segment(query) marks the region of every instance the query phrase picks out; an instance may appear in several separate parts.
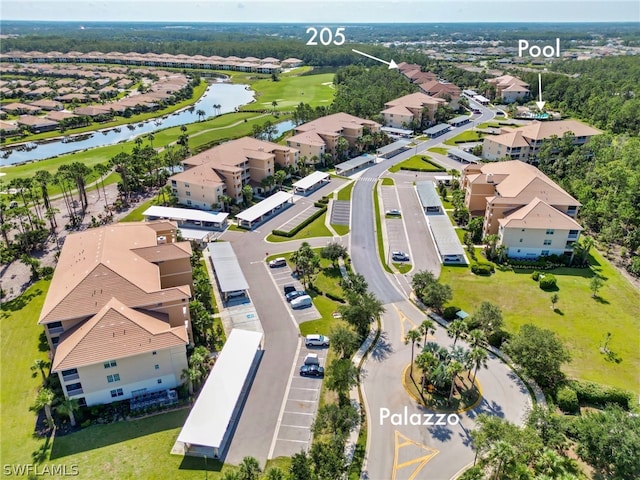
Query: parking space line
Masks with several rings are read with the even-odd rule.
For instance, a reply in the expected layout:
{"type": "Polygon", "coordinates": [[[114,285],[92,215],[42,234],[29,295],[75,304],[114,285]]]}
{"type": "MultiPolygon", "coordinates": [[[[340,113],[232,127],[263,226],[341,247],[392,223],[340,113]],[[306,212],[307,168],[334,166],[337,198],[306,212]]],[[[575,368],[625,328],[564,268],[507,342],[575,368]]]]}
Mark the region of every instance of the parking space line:
{"type": "Polygon", "coordinates": [[[290,398],[287,400],[291,401],[300,402],[310,403],[314,403],[317,401],[315,400],[310,400],[294,399],[290,398]]]}
{"type": "MultiPolygon", "coordinates": [[[[297,362],[293,362],[290,376],[288,382],[283,398],[277,422],[276,427],[270,448],[269,453],[267,458],[270,459],[272,458],[277,438],[284,413],[293,378],[293,372],[295,371],[297,362]]],[[[298,358],[301,348],[302,343],[299,338],[295,356],[296,360],[298,358]]]]}
{"type": "MultiPolygon", "coordinates": [[[[321,389],[316,389],[300,387],[291,387],[291,390],[297,390],[312,391],[316,392],[320,390],[321,389]]],[[[298,377],[293,377],[296,378],[300,378],[298,377]]]]}
{"type": "MultiPolygon", "coordinates": [[[[270,267],[265,263],[264,265],[267,270],[267,271],[272,282],[278,291],[279,291],[279,287],[273,276],[273,275],[270,270],[270,267]]],[[[300,330],[297,322],[287,305],[287,312],[288,310],[289,317],[293,324],[296,330],[300,330]]],[[[299,350],[296,356],[297,357],[299,350]]],[[[293,368],[292,371],[293,373],[293,368]]]]}
{"type": "Polygon", "coordinates": [[[311,416],[315,415],[314,413],[296,412],[286,411],[285,409],[284,413],[289,414],[300,415],[304,415],[311,416]]]}
{"type": "Polygon", "coordinates": [[[287,439],[283,438],[279,438],[278,441],[283,441],[299,443],[303,443],[307,444],[309,443],[308,441],[298,440],[287,439]]]}
{"type": "Polygon", "coordinates": [[[282,424],[281,427],[299,428],[302,429],[309,429],[309,427],[305,426],[292,425],[286,424],[282,424]]]}

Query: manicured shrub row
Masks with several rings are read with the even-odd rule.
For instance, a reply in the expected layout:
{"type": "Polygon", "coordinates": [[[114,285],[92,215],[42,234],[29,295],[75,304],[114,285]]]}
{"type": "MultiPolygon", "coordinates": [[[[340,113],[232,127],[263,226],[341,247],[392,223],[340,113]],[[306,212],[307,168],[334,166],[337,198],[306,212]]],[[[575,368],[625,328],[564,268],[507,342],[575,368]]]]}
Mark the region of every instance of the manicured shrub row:
{"type": "Polygon", "coordinates": [[[556,399],[558,407],[565,413],[573,414],[579,412],[579,403],[576,391],[566,385],[557,391],[556,399]]]}
{"type": "Polygon", "coordinates": [[[317,201],[313,203],[316,208],[326,208],[328,202],[326,203],[322,203],[322,201],[317,201]]]}
{"type": "Polygon", "coordinates": [[[443,318],[448,321],[451,321],[456,319],[457,318],[456,313],[461,310],[457,307],[453,306],[449,306],[444,309],[443,314],[443,318]]]}
{"type": "Polygon", "coordinates": [[[273,235],[285,237],[290,238],[294,236],[301,230],[319,217],[326,212],[327,208],[326,206],[322,206],[320,210],[317,211],[308,218],[288,232],[275,229],[271,231],[273,235]]]}
{"type": "Polygon", "coordinates": [[[314,203],[318,203],[322,205],[327,205],[329,202],[329,198],[325,196],[324,195],[321,199],[314,203]]]}
{"type": "Polygon", "coordinates": [[[344,303],[346,302],[344,298],[338,295],[333,294],[330,292],[326,292],[325,296],[330,299],[336,301],[340,303],[344,303]]]}
{"type": "Polygon", "coordinates": [[[602,385],[596,383],[573,380],[568,384],[576,393],[580,403],[603,407],[610,403],[614,403],[619,405],[626,410],[631,408],[633,396],[631,392],[619,388],[602,385]]]}
{"type": "Polygon", "coordinates": [[[471,265],[471,272],[477,275],[487,275],[487,276],[496,271],[492,264],[480,263],[475,263],[471,265]]]}
{"type": "Polygon", "coordinates": [[[446,170],[435,164],[431,162],[425,161],[425,162],[430,164],[434,168],[427,167],[423,168],[407,167],[403,166],[399,169],[405,171],[430,172],[445,172],[446,170]]]}

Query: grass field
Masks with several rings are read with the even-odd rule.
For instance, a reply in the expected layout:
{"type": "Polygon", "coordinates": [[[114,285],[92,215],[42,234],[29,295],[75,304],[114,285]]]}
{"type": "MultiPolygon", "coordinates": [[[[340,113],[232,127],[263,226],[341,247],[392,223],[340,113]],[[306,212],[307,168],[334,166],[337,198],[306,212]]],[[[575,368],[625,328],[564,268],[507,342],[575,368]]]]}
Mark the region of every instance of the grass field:
{"type": "Polygon", "coordinates": [[[153,205],[162,205],[162,196],[163,195],[159,194],[141,204],[119,221],[124,222],[133,222],[144,221],[143,212],[153,205]]]}
{"type": "Polygon", "coordinates": [[[267,237],[267,241],[276,243],[281,242],[285,242],[293,240],[309,239],[310,238],[328,236],[333,236],[332,232],[325,226],[326,216],[326,212],[325,212],[305,227],[292,237],[279,236],[271,234],[267,237]]]}
{"type": "Polygon", "coordinates": [[[350,201],[353,188],[355,184],[356,183],[352,181],[352,182],[348,184],[340,190],[338,191],[337,196],[337,200],[344,201],[350,201]]]}
{"type": "Polygon", "coordinates": [[[385,248],[383,240],[382,229],[382,216],[380,212],[378,190],[377,185],[373,190],[373,194],[375,218],[376,230],[377,247],[379,259],[384,269],[389,273],[393,273],[386,260],[385,248]]]}
{"type": "Polygon", "coordinates": [[[443,168],[431,161],[430,157],[423,155],[414,155],[408,159],[390,167],[388,171],[394,173],[404,169],[416,171],[435,172],[445,171],[443,168]]]}
{"type": "Polygon", "coordinates": [[[394,186],[395,184],[395,183],[393,179],[388,177],[384,177],[383,179],[382,177],[382,186],[394,186]]]}
{"type": "Polygon", "coordinates": [[[470,142],[479,141],[484,138],[484,133],[478,132],[472,130],[468,130],[463,132],[456,136],[450,139],[445,141],[444,144],[448,145],[453,146],[457,145],[457,143],[470,142]]]}
{"type": "Polygon", "coordinates": [[[500,271],[489,277],[474,276],[467,267],[443,267],[440,279],[452,287],[454,295],[451,304],[471,313],[485,299],[499,305],[503,312],[507,330],[514,333],[523,324],[530,323],[555,331],[567,346],[572,355],[572,362],[566,367],[566,374],[576,378],[616,386],[640,393],[640,351],[638,347],[638,332],[640,328],[640,293],[624,278],[599,253],[592,250],[591,269],[556,269],[551,272],[557,277],[559,301],[556,314],[551,308],[550,293],[543,291],[530,277],[532,270],[500,271]],[[599,350],[607,331],[613,334],[608,348],[622,361],[616,363],[605,359],[599,350]],[[597,298],[592,298],[588,283],[595,272],[607,279],[597,298]]]}
{"type": "Polygon", "coordinates": [[[270,109],[274,108],[272,102],[277,101],[276,110],[285,111],[292,111],[301,102],[308,103],[313,107],[323,105],[328,106],[332,102],[334,94],[333,83],[333,74],[327,73],[326,74],[295,76],[281,76],[279,81],[275,82],[270,78],[257,80],[247,80],[250,85],[257,93],[255,102],[241,107],[241,110],[270,109]]]}
{"type": "Polygon", "coordinates": [[[407,263],[401,262],[394,262],[393,265],[398,271],[399,273],[404,274],[408,273],[411,269],[412,265],[407,263]]]}

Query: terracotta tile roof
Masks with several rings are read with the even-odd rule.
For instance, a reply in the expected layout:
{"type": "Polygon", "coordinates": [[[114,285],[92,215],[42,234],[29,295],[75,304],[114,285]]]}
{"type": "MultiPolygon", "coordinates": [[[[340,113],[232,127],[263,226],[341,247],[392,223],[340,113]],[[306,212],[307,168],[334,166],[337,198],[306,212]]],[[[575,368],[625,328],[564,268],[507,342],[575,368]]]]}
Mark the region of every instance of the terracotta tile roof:
{"type": "Polygon", "coordinates": [[[155,246],[144,247],[131,250],[133,252],[146,260],[150,262],[166,261],[185,258],[190,258],[192,252],[191,252],[190,242],[181,242],[177,243],[160,244],[155,246]]]}
{"type": "Polygon", "coordinates": [[[207,164],[192,167],[182,172],[176,174],[170,177],[171,180],[196,184],[197,185],[205,186],[214,188],[224,184],[224,179],[219,174],[215,172],[212,166],[207,164]]]}
{"type": "MultiPolygon", "coordinates": [[[[121,223],[69,235],[65,242],[46,298],[40,316],[39,323],[44,324],[56,321],[94,315],[114,296],[130,307],[143,307],[162,302],[173,301],[189,298],[191,294],[189,285],[161,289],[159,267],[133,251],[139,248],[157,246],[157,234],[153,226],[142,223],[121,223]]],[[[171,224],[167,222],[158,222],[157,227],[171,224]]]]}
{"type": "Polygon", "coordinates": [[[58,371],[85,366],[139,354],[188,344],[188,339],[185,326],[171,327],[166,320],[167,315],[138,311],[130,308],[115,298],[111,298],[93,317],[72,330],[63,334],[57,347],[51,371],[58,371]]]}
{"type": "Polygon", "coordinates": [[[601,131],[576,120],[561,120],[559,121],[551,121],[545,122],[535,121],[526,126],[517,129],[522,132],[524,137],[537,140],[547,139],[554,135],[561,137],[567,132],[571,132],[576,136],[591,136],[601,134],[601,131]]]}
{"type": "Polygon", "coordinates": [[[393,100],[386,103],[385,106],[387,108],[395,106],[403,106],[408,108],[421,109],[426,105],[438,105],[446,102],[442,99],[433,97],[421,92],[411,93],[393,100]]]}
{"type": "Polygon", "coordinates": [[[390,107],[386,109],[381,112],[383,114],[395,114],[405,116],[413,116],[413,111],[412,113],[409,109],[402,105],[396,105],[390,107]]]}
{"type": "Polygon", "coordinates": [[[299,143],[309,145],[321,146],[325,145],[325,141],[314,131],[307,132],[303,132],[299,134],[289,137],[287,140],[288,143],[299,143]]]}
{"type": "Polygon", "coordinates": [[[499,220],[499,224],[508,228],[530,228],[539,229],[548,228],[562,230],[583,230],[581,226],[572,218],[561,212],[544,201],[536,197],[527,205],[510,214],[499,220]]]}
{"type": "Polygon", "coordinates": [[[489,137],[487,138],[492,142],[497,143],[511,148],[518,147],[528,147],[529,143],[523,136],[522,131],[515,131],[489,137]]]}
{"type": "Polygon", "coordinates": [[[364,126],[375,127],[379,128],[380,125],[370,120],[364,119],[348,114],[340,112],[338,113],[322,117],[307,123],[301,125],[295,128],[295,134],[312,130],[321,133],[327,132],[334,135],[339,134],[345,128],[355,128],[357,129],[364,126]]]}

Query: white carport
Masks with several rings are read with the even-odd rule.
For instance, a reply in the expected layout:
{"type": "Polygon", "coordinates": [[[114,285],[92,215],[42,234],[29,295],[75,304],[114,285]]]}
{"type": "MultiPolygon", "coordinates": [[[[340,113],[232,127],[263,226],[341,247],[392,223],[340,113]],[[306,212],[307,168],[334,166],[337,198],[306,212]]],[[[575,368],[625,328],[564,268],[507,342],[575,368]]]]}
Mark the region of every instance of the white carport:
{"type": "Polygon", "coordinates": [[[295,182],[292,185],[295,193],[305,195],[313,191],[326,183],[330,182],[330,174],[325,172],[316,171],[295,182]]]}
{"type": "Polygon", "coordinates": [[[223,458],[235,424],[242,409],[244,398],[250,387],[262,350],[262,333],[238,329],[234,329],[229,336],[196,401],[170,453],[211,458],[223,458]]]}
{"type": "Polygon", "coordinates": [[[280,191],[244,211],[236,215],[237,224],[240,227],[251,229],[257,224],[293,204],[293,195],[284,191],[280,191]]]}

